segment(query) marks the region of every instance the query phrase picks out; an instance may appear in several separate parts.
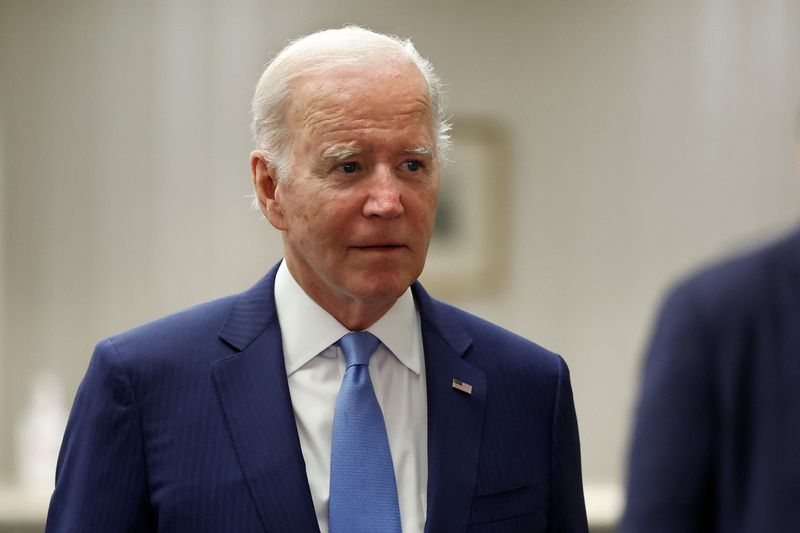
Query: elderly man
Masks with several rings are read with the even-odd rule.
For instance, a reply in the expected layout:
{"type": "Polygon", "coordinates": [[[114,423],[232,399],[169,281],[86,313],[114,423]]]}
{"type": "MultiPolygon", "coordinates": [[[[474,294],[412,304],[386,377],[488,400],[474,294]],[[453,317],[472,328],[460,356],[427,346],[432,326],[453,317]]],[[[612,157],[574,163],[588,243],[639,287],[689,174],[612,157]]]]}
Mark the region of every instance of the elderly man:
{"type": "Polygon", "coordinates": [[[568,372],[563,359],[532,343],[430,297],[418,283],[434,224],[442,152],[449,145],[436,75],[410,43],[354,27],[309,35],[290,44],[265,68],[252,103],[257,148],[250,157],[258,207],[283,237],[285,259],[247,292],[196,307],[108,339],[98,345],[75,402],[61,453],[47,532],[370,532],[586,532],[578,437],[568,372]]]}

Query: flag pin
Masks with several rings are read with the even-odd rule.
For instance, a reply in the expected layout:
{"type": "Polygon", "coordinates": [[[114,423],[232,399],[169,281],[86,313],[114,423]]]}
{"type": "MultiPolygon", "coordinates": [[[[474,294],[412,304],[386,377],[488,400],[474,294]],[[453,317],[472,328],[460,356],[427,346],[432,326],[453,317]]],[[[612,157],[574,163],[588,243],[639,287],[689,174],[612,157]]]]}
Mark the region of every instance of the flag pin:
{"type": "Polygon", "coordinates": [[[468,395],[472,395],[472,389],[473,389],[472,385],[461,380],[453,377],[452,382],[452,388],[460,391],[468,395]]]}

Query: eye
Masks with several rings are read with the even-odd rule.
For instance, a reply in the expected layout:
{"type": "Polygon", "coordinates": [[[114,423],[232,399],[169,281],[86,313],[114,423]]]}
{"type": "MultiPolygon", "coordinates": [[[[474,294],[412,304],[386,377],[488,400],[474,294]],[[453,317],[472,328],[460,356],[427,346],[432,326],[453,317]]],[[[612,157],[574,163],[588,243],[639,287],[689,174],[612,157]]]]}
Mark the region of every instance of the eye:
{"type": "Polygon", "coordinates": [[[340,171],[346,174],[351,174],[357,172],[359,169],[359,164],[355,162],[348,162],[342,164],[338,167],[340,171]]]}
{"type": "Polygon", "coordinates": [[[424,167],[423,163],[417,160],[408,160],[403,163],[403,165],[408,171],[412,172],[416,172],[420,170],[424,167]]]}

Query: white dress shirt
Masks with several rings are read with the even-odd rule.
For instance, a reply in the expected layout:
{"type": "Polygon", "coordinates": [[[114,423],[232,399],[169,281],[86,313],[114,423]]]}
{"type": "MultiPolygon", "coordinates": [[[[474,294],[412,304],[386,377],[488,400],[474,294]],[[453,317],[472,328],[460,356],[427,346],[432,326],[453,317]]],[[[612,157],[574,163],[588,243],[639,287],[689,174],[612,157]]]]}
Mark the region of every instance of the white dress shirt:
{"type": "MultiPolygon", "coordinates": [[[[344,357],[335,343],[349,331],[308,296],[292,276],[284,261],[279,267],[275,282],[275,300],[281,331],[288,383],[313,502],[321,533],[328,533],[329,482],[333,416],[337,394],[345,371],[344,357]]],[[[384,416],[397,484],[403,533],[423,533],[426,514],[428,468],[427,443],[427,404],[424,355],[419,316],[410,289],[402,295],[388,312],[367,330],[380,339],[381,343],[369,362],[369,371],[378,401],[384,416]]]]}

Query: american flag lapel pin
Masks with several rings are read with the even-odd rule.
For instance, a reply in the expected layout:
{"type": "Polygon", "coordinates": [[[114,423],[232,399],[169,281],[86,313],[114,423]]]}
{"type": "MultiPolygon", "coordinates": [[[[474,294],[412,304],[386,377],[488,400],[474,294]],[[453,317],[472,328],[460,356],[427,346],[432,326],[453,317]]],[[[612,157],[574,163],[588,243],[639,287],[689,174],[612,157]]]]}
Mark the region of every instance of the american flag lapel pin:
{"type": "Polygon", "coordinates": [[[452,388],[453,388],[466,394],[471,396],[473,388],[471,384],[462,381],[462,380],[453,377],[452,382],[452,388]]]}

